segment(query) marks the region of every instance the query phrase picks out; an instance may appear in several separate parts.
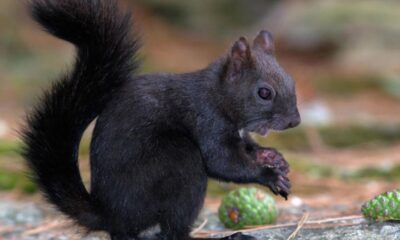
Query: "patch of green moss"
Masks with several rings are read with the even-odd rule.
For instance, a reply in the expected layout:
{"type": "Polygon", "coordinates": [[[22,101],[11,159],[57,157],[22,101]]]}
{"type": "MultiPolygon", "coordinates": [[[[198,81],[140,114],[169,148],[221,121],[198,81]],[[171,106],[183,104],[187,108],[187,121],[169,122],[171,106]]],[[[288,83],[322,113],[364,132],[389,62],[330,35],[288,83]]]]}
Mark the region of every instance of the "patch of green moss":
{"type": "Polygon", "coordinates": [[[0,155],[15,155],[20,153],[21,149],[22,146],[20,142],[12,141],[1,140],[0,143],[0,155]]]}
{"type": "Polygon", "coordinates": [[[395,181],[399,181],[400,179],[400,165],[396,165],[394,166],[389,168],[369,167],[362,168],[351,172],[347,172],[342,174],[342,178],[349,179],[359,180],[362,179],[374,179],[378,180],[395,181]]]}
{"type": "Polygon", "coordinates": [[[148,1],[150,0],[143,1],[144,0],[140,1],[140,3],[146,6],[151,12],[159,17],[164,19],[176,25],[181,26],[187,27],[186,25],[188,21],[189,15],[189,11],[185,8],[187,8],[186,4],[181,4],[178,2],[174,1],[168,2],[153,0],[148,1]]]}
{"type": "Polygon", "coordinates": [[[139,0],[138,2],[153,14],[165,21],[185,30],[193,32],[197,34],[201,32],[213,33],[219,35],[230,33],[233,29],[237,30],[239,28],[248,26],[260,20],[265,15],[266,11],[272,7],[278,0],[272,0],[268,1],[262,0],[253,0],[251,4],[245,1],[237,0],[206,0],[198,1],[176,0],[162,1],[164,0],[139,0]]]}
{"type": "MultiPolygon", "coordinates": [[[[360,126],[353,125],[349,126],[330,126],[317,129],[324,144],[327,146],[334,148],[341,148],[356,147],[361,145],[366,148],[369,145],[373,147],[392,144],[400,141],[400,126],[360,126]]],[[[304,129],[300,127],[300,128],[293,129],[282,132],[273,132],[266,137],[264,137],[254,134],[254,138],[261,146],[272,147],[282,150],[297,151],[308,151],[311,149],[309,140],[304,129]]]]}
{"type": "Polygon", "coordinates": [[[37,187],[29,178],[25,173],[6,170],[7,169],[0,169],[0,190],[7,191],[17,189],[23,192],[23,193],[30,194],[34,193],[37,191],[37,187]]]}
{"type": "Polygon", "coordinates": [[[207,190],[207,194],[210,196],[215,197],[222,196],[226,194],[231,190],[234,189],[234,186],[230,184],[226,183],[223,183],[216,180],[210,179],[208,182],[207,190]]]}
{"type": "Polygon", "coordinates": [[[337,169],[336,169],[332,166],[322,164],[318,164],[311,161],[307,159],[297,157],[297,156],[290,154],[285,154],[288,162],[292,171],[297,172],[303,173],[310,176],[314,177],[319,178],[333,177],[337,175],[337,169]]]}
{"type": "Polygon", "coordinates": [[[371,76],[358,76],[354,77],[342,76],[329,76],[323,77],[317,79],[313,81],[314,85],[318,91],[322,94],[331,95],[346,96],[350,96],[354,94],[369,90],[378,91],[383,90],[382,81],[379,77],[371,76]]]}
{"type": "Polygon", "coordinates": [[[3,171],[5,170],[0,170],[0,190],[11,190],[15,188],[17,184],[18,179],[17,179],[15,175],[9,172],[3,171]]]}
{"type": "Polygon", "coordinates": [[[347,180],[353,180],[357,181],[359,180],[370,179],[390,181],[400,181],[400,165],[396,165],[389,167],[384,168],[380,167],[363,167],[358,169],[352,170],[341,169],[336,166],[332,166],[323,164],[315,163],[303,158],[298,158],[296,155],[288,154],[287,159],[290,165],[292,171],[305,174],[309,176],[320,178],[337,178],[347,180]]]}
{"type": "MultiPolygon", "coordinates": [[[[0,156],[3,155],[11,156],[20,155],[23,147],[22,143],[17,141],[9,141],[3,140],[5,141],[0,141],[0,156]]],[[[90,146],[90,139],[85,138],[80,142],[79,154],[83,155],[87,155],[89,154],[90,146]]]]}
{"type": "Polygon", "coordinates": [[[267,137],[263,137],[259,135],[253,135],[256,142],[265,147],[271,147],[279,149],[290,150],[302,150],[302,151],[310,149],[310,145],[305,133],[304,129],[300,128],[291,129],[283,132],[271,132],[267,137]]]}
{"type": "Polygon", "coordinates": [[[369,127],[355,126],[348,126],[344,127],[329,127],[321,128],[319,131],[324,142],[326,145],[339,148],[353,147],[358,145],[369,144],[373,144],[374,146],[381,145],[386,145],[400,141],[400,126],[373,126],[369,127]]]}

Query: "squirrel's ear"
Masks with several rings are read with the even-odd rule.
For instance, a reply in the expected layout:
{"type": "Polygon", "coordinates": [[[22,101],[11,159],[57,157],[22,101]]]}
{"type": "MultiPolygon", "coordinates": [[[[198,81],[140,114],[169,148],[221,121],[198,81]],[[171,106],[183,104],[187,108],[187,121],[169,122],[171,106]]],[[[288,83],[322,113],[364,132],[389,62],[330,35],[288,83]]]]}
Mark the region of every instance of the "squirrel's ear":
{"type": "Polygon", "coordinates": [[[263,30],[259,32],[259,33],[254,40],[253,45],[253,46],[255,49],[259,49],[263,51],[268,54],[273,54],[274,52],[274,43],[272,35],[269,31],[263,30]]]}
{"type": "Polygon", "coordinates": [[[228,78],[234,78],[251,65],[252,61],[250,46],[245,37],[241,37],[233,44],[229,57],[229,65],[227,70],[227,74],[228,78]]]}

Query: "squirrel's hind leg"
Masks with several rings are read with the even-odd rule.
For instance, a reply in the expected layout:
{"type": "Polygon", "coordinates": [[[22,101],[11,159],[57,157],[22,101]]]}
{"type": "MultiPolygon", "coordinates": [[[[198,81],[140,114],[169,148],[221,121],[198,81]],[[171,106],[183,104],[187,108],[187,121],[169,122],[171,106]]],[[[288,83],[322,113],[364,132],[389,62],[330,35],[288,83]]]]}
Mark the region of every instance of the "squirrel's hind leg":
{"type": "MultiPolygon", "coordinates": [[[[180,238],[175,240],[256,240],[257,240],[257,238],[247,235],[242,234],[242,233],[239,232],[232,235],[226,237],[220,238],[190,238],[190,237],[183,239],[180,238]]],[[[176,239],[170,239],[165,236],[163,236],[159,234],[156,235],[152,237],[141,238],[138,240],[174,240],[176,239]]]]}
{"type": "MultiPolygon", "coordinates": [[[[257,240],[257,238],[247,235],[245,235],[240,232],[239,232],[232,235],[218,239],[221,240],[257,240]]],[[[219,240],[216,238],[195,238],[192,240],[219,240]]]]}
{"type": "Polygon", "coordinates": [[[111,233],[110,236],[111,240],[138,240],[137,235],[134,236],[126,234],[115,233],[111,233]]]}

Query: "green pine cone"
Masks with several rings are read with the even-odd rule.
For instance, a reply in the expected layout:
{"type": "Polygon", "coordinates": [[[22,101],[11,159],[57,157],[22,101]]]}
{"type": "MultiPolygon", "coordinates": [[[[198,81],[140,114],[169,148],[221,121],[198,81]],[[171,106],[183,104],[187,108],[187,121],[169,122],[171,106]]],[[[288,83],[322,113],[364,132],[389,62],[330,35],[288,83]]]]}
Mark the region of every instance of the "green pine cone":
{"type": "Polygon", "coordinates": [[[238,229],[246,226],[250,226],[270,224],[275,222],[277,218],[278,212],[276,204],[272,196],[263,191],[253,188],[241,188],[230,192],[224,197],[218,211],[220,220],[227,228],[238,229]]]}
{"type": "Polygon", "coordinates": [[[371,219],[384,221],[385,220],[400,220],[400,190],[393,190],[395,191],[386,192],[374,197],[374,198],[363,204],[361,210],[364,216],[371,219]]]}

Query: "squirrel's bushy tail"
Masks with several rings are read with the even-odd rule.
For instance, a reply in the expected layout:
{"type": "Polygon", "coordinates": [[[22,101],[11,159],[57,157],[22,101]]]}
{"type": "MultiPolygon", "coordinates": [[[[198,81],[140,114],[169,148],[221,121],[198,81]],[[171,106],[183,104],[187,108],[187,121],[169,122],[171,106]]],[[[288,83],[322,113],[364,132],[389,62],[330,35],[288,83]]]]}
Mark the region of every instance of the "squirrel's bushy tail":
{"type": "Polygon", "coordinates": [[[130,14],[121,12],[116,6],[115,0],[30,0],[29,5],[33,18],[45,28],[50,33],[75,45],[78,50],[74,67],[69,73],[63,75],[43,97],[40,102],[28,117],[27,124],[22,133],[25,146],[23,154],[30,167],[41,190],[50,202],[56,205],[58,209],[90,230],[105,230],[101,209],[92,198],[84,186],[78,169],[78,150],[81,137],[88,125],[99,115],[111,98],[114,92],[123,86],[138,67],[138,62],[135,57],[138,49],[138,39],[130,33],[130,14]]]}

